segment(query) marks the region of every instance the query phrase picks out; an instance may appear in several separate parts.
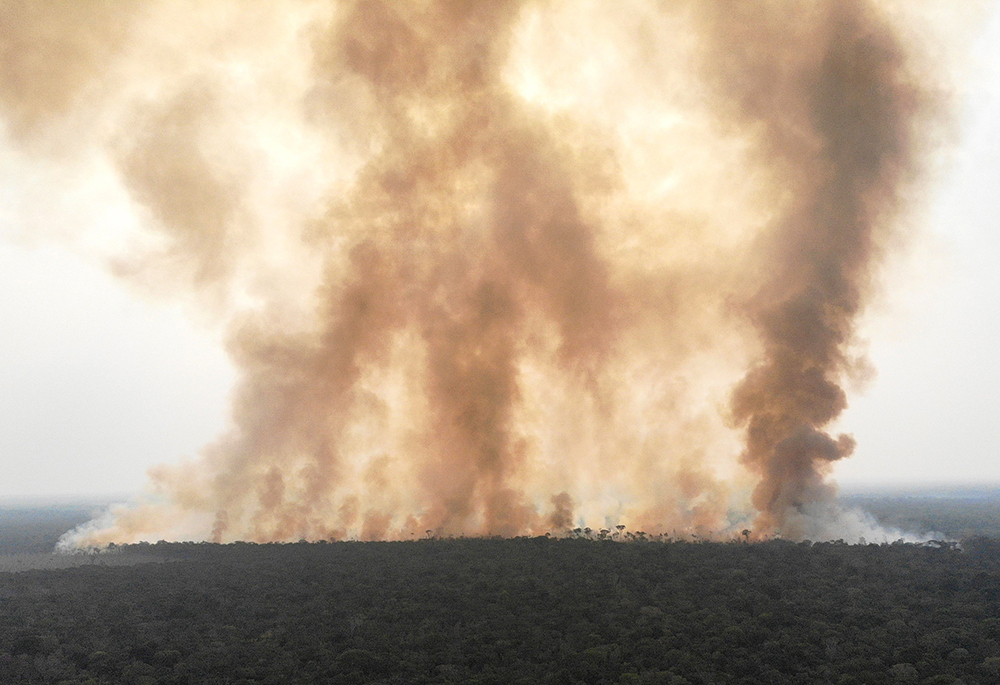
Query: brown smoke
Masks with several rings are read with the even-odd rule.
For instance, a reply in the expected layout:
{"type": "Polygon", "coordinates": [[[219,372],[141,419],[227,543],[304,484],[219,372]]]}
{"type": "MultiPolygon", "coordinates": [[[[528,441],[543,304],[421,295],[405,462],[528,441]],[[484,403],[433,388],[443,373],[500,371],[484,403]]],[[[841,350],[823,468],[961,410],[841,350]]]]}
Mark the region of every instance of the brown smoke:
{"type": "Polygon", "coordinates": [[[228,352],[242,373],[234,397],[232,428],[193,462],[153,470],[151,498],[75,535],[74,544],[170,537],[271,540],[528,533],[621,523],[650,531],[722,531],[752,516],[743,495],[752,485],[756,532],[802,536],[811,506],[831,501],[830,463],[851,454],[853,439],[826,432],[847,405],[843,382],[863,368],[854,355],[857,319],[873,291],[875,270],[891,240],[903,193],[916,179],[934,99],[919,77],[915,49],[881,7],[863,1],[607,3],[487,2],[369,2],[191,5],[152,4],[142,13],[71,3],[73,22],[50,5],[0,4],[6,34],[0,100],[13,140],[67,142],[65,126],[86,132],[81,143],[112,161],[145,229],[110,261],[132,283],[198,293],[229,328],[228,352]]]}
{"type": "Polygon", "coordinates": [[[916,128],[929,104],[892,30],[866,3],[845,1],[816,10],[821,31],[788,31],[788,20],[799,18],[758,12],[744,3],[736,12],[713,5],[706,22],[712,32],[737,39],[745,56],[738,63],[724,57],[711,61],[736,124],[757,128],[761,150],[782,172],[782,182],[788,197],[772,230],[759,242],[760,260],[770,273],[763,283],[743,304],[763,344],[763,355],[734,390],[731,406],[735,420],[746,427],[745,463],[762,477],[752,496],[759,528],[770,530],[786,526],[789,512],[832,497],[832,487],[823,480],[831,462],[851,455],[855,443],[848,434],[834,438],[823,430],[848,406],[842,382],[856,364],[848,355],[858,317],[872,287],[872,268],[877,265],[905,182],[913,176],[916,128]]]}

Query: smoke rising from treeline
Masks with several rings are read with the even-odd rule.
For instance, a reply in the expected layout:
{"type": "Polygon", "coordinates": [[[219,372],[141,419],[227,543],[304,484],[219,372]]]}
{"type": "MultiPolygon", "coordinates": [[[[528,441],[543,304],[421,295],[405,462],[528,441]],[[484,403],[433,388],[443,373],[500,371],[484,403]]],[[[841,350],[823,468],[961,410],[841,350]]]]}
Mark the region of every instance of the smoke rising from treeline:
{"type": "Polygon", "coordinates": [[[942,103],[899,6],[858,1],[717,3],[692,1],[660,3],[448,2],[154,3],[1,3],[0,104],[8,138],[34,156],[111,169],[134,221],[107,260],[124,279],[159,296],[193,297],[228,329],[227,350],[239,371],[230,429],[194,460],[152,470],[149,498],[73,535],[74,545],[182,537],[269,540],[537,533],[582,526],[706,532],[752,526],[757,535],[820,536],[840,518],[827,474],[855,445],[830,429],[847,405],[846,384],[869,373],[855,331],[885,254],[899,239],[897,221],[927,155],[942,103]]]}

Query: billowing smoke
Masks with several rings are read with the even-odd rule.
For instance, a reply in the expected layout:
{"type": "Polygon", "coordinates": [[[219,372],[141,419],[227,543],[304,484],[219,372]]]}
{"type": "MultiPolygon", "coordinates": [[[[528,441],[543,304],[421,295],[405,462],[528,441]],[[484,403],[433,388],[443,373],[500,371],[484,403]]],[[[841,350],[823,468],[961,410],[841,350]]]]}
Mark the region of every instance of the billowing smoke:
{"type": "Polygon", "coordinates": [[[906,68],[906,58],[892,31],[862,2],[841,2],[824,9],[822,46],[789,81],[775,76],[788,67],[786,54],[808,54],[782,16],[769,16],[743,4],[741,12],[712,5],[711,30],[736,38],[742,59],[734,64],[733,54],[715,60],[724,95],[739,126],[757,126],[762,155],[788,170],[782,179],[787,197],[770,230],[754,248],[771,275],[742,302],[763,344],[763,353],[733,391],[731,406],[735,420],[747,428],[743,462],[762,477],[753,494],[753,506],[761,512],[756,524],[765,529],[788,527],[793,535],[802,533],[801,524],[788,520],[813,503],[830,499],[833,493],[823,477],[830,463],[850,455],[855,445],[849,434],[834,438],[823,430],[848,406],[842,380],[856,370],[859,362],[849,356],[856,320],[871,289],[871,276],[892,225],[902,188],[913,173],[916,128],[928,97],[906,68]]]}
{"type": "Polygon", "coordinates": [[[231,429],[194,460],[154,469],[147,498],[73,534],[71,545],[169,538],[280,540],[537,533],[583,526],[716,533],[752,526],[757,535],[836,535],[830,464],[851,454],[853,439],[828,432],[847,404],[845,384],[869,373],[855,337],[858,318],[873,293],[882,256],[896,242],[902,201],[917,181],[939,106],[905,9],[864,2],[372,2],[228,3],[1,3],[0,99],[8,141],[65,169],[110,175],[131,223],[117,228],[107,262],[127,282],[156,296],[193,297],[228,330],[228,352],[241,374],[234,394],[231,429]]]}

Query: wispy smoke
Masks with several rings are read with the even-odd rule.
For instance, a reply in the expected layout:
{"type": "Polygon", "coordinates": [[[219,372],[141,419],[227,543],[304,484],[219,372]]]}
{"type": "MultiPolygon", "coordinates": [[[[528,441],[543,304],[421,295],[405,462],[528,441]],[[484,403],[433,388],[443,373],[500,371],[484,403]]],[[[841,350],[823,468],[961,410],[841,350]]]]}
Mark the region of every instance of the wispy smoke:
{"type": "Polygon", "coordinates": [[[563,3],[527,2],[149,4],[123,11],[118,3],[4,3],[0,101],[10,140],[40,155],[97,158],[114,168],[140,226],[109,261],[122,277],[156,292],[193,293],[229,328],[228,352],[240,371],[230,429],[194,461],[154,470],[149,498],[73,535],[76,544],[178,537],[269,540],[469,534],[514,534],[623,523],[634,529],[720,531],[752,524],[756,533],[818,537],[815,511],[836,519],[829,465],[851,454],[853,439],[827,432],[847,405],[844,382],[867,371],[855,350],[856,328],[907,189],[916,181],[937,105],[913,46],[898,29],[901,15],[864,1],[776,2],[563,3]]]}

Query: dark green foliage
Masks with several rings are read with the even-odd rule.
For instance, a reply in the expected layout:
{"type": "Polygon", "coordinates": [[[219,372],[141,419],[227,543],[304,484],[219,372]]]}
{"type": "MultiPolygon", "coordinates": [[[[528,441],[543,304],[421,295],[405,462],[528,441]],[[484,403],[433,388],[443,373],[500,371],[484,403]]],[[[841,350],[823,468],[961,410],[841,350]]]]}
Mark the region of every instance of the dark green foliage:
{"type": "Polygon", "coordinates": [[[662,684],[903,683],[962,682],[968,685],[996,683],[1000,672],[1000,542],[984,539],[968,541],[965,550],[902,545],[692,543],[642,543],[536,538],[507,540],[464,539],[409,542],[264,545],[158,544],[124,548],[117,554],[158,554],[176,561],[132,566],[88,566],[63,570],[0,574],[0,683],[551,683],[662,684]]]}

